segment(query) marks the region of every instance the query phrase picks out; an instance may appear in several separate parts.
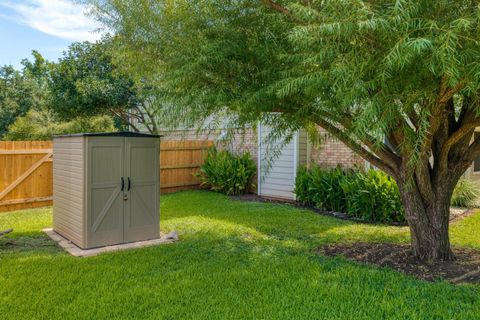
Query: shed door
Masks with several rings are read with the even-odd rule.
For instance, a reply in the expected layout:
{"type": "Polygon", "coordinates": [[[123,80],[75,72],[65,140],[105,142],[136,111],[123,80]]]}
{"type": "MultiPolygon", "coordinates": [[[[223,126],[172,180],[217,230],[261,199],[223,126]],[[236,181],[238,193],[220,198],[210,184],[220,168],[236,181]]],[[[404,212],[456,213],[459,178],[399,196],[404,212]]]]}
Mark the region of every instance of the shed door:
{"type": "Polygon", "coordinates": [[[159,143],[157,139],[147,138],[126,138],[125,171],[125,175],[127,178],[127,186],[125,190],[128,200],[125,204],[125,241],[134,241],[157,238],[159,237],[159,193],[160,189],[159,182],[159,143]]]}
{"type": "Polygon", "coordinates": [[[124,139],[113,138],[109,137],[97,137],[89,139],[88,148],[88,162],[87,162],[90,186],[88,195],[89,199],[88,203],[89,207],[87,220],[88,226],[87,231],[88,247],[93,247],[121,243],[123,240],[123,221],[124,213],[123,194],[121,190],[121,177],[123,176],[124,168],[123,162],[124,156],[124,139]]]}

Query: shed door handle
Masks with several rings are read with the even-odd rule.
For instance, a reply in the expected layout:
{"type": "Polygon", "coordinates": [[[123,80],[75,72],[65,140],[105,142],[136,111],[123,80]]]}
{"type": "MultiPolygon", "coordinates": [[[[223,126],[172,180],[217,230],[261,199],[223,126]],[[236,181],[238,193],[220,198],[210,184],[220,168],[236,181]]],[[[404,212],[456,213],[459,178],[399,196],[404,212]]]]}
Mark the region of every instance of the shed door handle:
{"type": "Polygon", "coordinates": [[[124,191],[124,179],[125,178],[121,177],[121,191],[124,191]]]}
{"type": "Polygon", "coordinates": [[[131,182],[130,177],[126,178],[128,179],[128,187],[127,191],[130,191],[131,187],[131,182]]]}

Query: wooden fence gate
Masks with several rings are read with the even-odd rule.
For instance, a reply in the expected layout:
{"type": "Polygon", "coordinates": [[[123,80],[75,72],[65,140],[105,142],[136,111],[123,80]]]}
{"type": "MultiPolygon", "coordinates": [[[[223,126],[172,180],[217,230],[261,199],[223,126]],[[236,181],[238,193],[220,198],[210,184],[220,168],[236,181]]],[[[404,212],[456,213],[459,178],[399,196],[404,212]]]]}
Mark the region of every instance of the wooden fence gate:
{"type": "Polygon", "coordinates": [[[7,141],[5,142],[0,142],[0,211],[7,211],[51,205],[53,192],[52,185],[52,145],[51,141],[19,141],[11,142],[7,141]]]}
{"type": "MultiPolygon", "coordinates": [[[[52,205],[53,187],[52,163],[53,159],[52,141],[0,141],[0,212],[52,205]]],[[[162,141],[160,148],[160,193],[167,193],[182,190],[198,188],[199,182],[195,175],[205,158],[207,149],[213,145],[213,141],[162,141]]]]}

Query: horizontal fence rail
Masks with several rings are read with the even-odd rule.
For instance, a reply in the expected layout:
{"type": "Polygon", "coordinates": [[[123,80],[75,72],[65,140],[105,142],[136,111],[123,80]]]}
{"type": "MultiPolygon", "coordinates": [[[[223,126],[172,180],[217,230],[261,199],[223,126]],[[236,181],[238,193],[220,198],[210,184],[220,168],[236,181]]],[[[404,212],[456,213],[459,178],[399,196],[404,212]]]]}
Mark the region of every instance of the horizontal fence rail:
{"type": "Polygon", "coordinates": [[[190,189],[198,188],[200,184],[199,180],[195,175],[204,161],[208,150],[213,145],[213,141],[162,141],[160,147],[160,181],[161,193],[166,193],[190,189]]]}
{"type": "MultiPolygon", "coordinates": [[[[53,177],[52,172],[53,146],[51,141],[0,141],[0,212],[39,207],[51,205],[53,197],[53,177]]],[[[195,174],[203,163],[208,149],[213,145],[213,141],[161,141],[160,152],[160,192],[165,193],[198,188],[201,184],[195,174]]]]}
{"type": "Polygon", "coordinates": [[[7,211],[51,205],[53,193],[52,182],[52,141],[0,141],[0,211],[7,211]]]}

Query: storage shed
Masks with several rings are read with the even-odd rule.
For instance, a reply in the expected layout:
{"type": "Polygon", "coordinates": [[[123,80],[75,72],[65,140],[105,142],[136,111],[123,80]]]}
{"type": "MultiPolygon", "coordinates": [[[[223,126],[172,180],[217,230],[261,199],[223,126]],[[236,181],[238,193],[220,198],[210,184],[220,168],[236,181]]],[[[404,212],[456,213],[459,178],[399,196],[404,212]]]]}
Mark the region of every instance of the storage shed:
{"type": "Polygon", "coordinates": [[[126,132],[117,133],[95,133],[58,136],[53,139],[53,200],[53,227],[55,231],[81,248],[86,249],[103,246],[157,238],[159,237],[159,193],[160,187],[159,180],[159,136],[126,132]]]}
{"type": "Polygon", "coordinates": [[[308,141],[308,137],[306,132],[302,130],[296,132],[291,140],[286,143],[285,138],[274,141],[267,141],[272,128],[259,123],[258,130],[258,175],[258,187],[257,189],[258,195],[262,197],[292,200],[296,199],[294,191],[296,177],[298,168],[303,165],[307,165],[310,157],[310,144],[308,141]]]}

